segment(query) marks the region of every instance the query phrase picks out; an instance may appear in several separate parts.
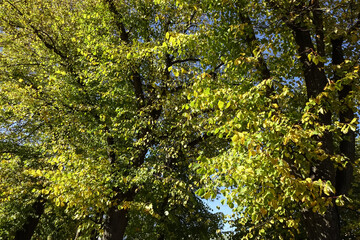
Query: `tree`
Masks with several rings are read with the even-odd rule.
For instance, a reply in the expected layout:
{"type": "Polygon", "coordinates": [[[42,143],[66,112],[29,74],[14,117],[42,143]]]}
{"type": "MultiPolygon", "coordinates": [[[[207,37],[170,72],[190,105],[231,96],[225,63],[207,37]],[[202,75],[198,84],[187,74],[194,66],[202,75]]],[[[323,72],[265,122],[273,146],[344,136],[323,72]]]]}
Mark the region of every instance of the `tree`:
{"type": "Polygon", "coordinates": [[[347,217],[339,215],[338,206],[344,204],[352,179],[352,172],[355,165],[355,131],[357,127],[358,94],[359,46],[359,4],[352,1],[214,1],[205,4],[210,8],[209,15],[214,23],[207,42],[215,50],[204,53],[204,61],[223,64],[215,74],[204,72],[195,84],[192,105],[197,112],[211,112],[208,118],[199,120],[205,125],[208,132],[231,141],[229,146],[222,149],[222,154],[212,158],[199,156],[198,172],[203,174],[203,181],[214,188],[210,191],[205,188],[198,190],[198,194],[208,198],[217,188],[225,196],[224,201],[239,214],[238,223],[245,226],[245,238],[265,236],[271,231],[283,239],[298,238],[305,232],[308,239],[341,239],[340,220],[347,217]]]}
{"type": "Polygon", "coordinates": [[[1,237],[21,239],[56,237],[83,239],[123,239],[140,238],[157,239],[190,238],[208,239],[219,236],[215,231],[220,225],[218,216],[212,215],[195,194],[207,199],[223,195],[223,200],[237,215],[234,238],[271,238],[275,235],[281,238],[338,239],[357,233],[339,225],[356,226],[355,216],[343,217],[348,211],[356,212],[357,203],[350,203],[352,175],[353,170],[358,173],[355,151],[359,90],[359,45],[360,5],[357,1],[321,0],[207,1],[90,0],[82,1],[62,0],[4,1],[0,3],[0,41],[2,48],[0,55],[0,102],[1,186],[0,219],[1,237]],[[173,235],[174,229],[183,229],[182,234],[173,235]]]}
{"type": "Polygon", "coordinates": [[[1,100],[1,144],[12,146],[1,151],[1,189],[1,238],[23,239],[52,237],[77,238],[129,239],[137,234],[133,230],[136,225],[155,226],[158,230],[154,236],[160,240],[171,237],[169,228],[174,225],[183,231],[184,236],[196,236],[206,239],[217,235],[218,217],[210,212],[193,193],[198,188],[191,183],[199,177],[189,168],[189,164],[197,159],[198,151],[193,150],[200,145],[211,150],[210,138],[204,137],[198,127],[188,124],[183,114],[191,110],[181,107],[187,102],[186,93],[191,85],[192,73],[178,75],[190,70],[190,64],[199,61],[196,48],[197,37],[194,33],[202,19],[197,16],[194,8],[185,4],[179,5],[172,1],[154,4],[149,1],[129,1],[95,0],[83,1],[61,0],[13,1],[0,1],[1,47],[0,87],[2,92],[1,100]]]}

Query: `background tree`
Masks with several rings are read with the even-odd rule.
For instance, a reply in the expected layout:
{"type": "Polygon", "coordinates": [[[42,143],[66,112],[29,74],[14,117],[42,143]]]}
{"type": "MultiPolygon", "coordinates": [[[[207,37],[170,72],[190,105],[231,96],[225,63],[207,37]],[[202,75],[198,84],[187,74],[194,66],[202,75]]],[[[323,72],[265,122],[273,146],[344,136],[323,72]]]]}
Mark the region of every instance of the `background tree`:
{"type": "Polygon", "coordinates": [[[198,119],[210,133],[231,141],[229,146],[220,150],[221,154],[212,158],[205,156],[199,157],[198,172],[203,174],[203,181],[215,188],[198,190],[198,194],[207,198],[213,196],[212,192],[220,191],[224,196],[224,201],[239,214],[238,221],[244,238],[256,238],[276,235],[284,239],[299,238],[306,232],[308,239],[341,239],[340,221],[347,218],[339,215],[337,204],[343,205],[349,190],[355,161],[355,131],[357,126],[358,92],[359,83],[358,78],[359,59],[357,54],[359,47],[359,4],[352,1],[213,1],[204,3],[210,18],[215,24],[209,30],[207,43],[212,50],[204,52],[204,62],[220,67],[215,75],[209,71],[199,74],[194,86],[191,106],[198,112],[211,112],[206,119],[198,119]]]}

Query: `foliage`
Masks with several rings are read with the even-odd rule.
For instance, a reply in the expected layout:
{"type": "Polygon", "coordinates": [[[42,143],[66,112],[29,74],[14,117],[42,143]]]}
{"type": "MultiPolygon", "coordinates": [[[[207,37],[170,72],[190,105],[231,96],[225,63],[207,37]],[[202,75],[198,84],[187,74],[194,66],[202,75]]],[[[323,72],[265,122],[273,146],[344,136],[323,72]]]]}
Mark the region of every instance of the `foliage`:
{"type": "Polygon", "coordinates": [[[154,208],[159,208],[164,207],[168,210],[163,211],[167,217],[159,218],[153,218],[148,215],[138,211],[134,211],[130,213],[130,220],[127,232],[128,239],[160,239],[166,235],[165,239],[207,239],[212,236],[220,239],[220,235],[215,232],[220,226],[218,225],[221,220],[219,215],[209,215],[207,211],[209,211],[202,201],[194,196],[194,197],[186,207],[179,205],[170,207],[160,203],[154,203],[154,208]],[[147,224],[140,225],[141,222],[145,222],[147,224]]]}
{"type": "Polygon", "coordinates": [[[352,1],[294,1],[290,0],[272,1],[215,0],[209,1],[88,0],[84,1],[60,0],[11,1],[0,1],[0,92],[0,165],[0,237],[17,239],[21,236],[86,239],[101,237],[105,239],[169,239],[180,238],[208,239],[219,236],[216,230],[222,225],[218,215],[211,214],[194,192],[205,199],[223,196],[222,202],[232,208],[236,216],[234,238],[300,238],[319,239],[325,235],[340,240],[339,216],[335,205],[344,206],[340,211],[343,238],[358,222],[355,216],[344,217],[349,211],[356,212],[359,205],[349,200],[356,197],[358,164],[355,160],[355,139],[357,132],[359,89],[359,3],[352,1]],[[352,168],[355,174],[354,190],[349,192],[352,168]]]}
{"type": "Polygon", "coordinates": [[[333,218],[334,204],[343,205],[347,201],[346,192],[340,189],[345,171],[349,174],[351,165],[357,166],[354,161],[354,142],[352,138],[357,125],[357,112],[359,94],[359,58],[353,54],[359,51],[358,22],[359,5],[342,1],[235,1],[206,3],[211,10],[208,14],[214,23],[209,30],[207,42],[211,50],[203,53],[205,63],[212,63],[212,69],[198,75],[190,95],[194,114],[206,113],[207,117],[195,120],[211,134],[228,141],[230,145],[219,150],[221,154],[214,157],[200,156],[194,168],[203,176],[202,180],[208,187],[196,191],[201,196],[207,198],[215,197],[218,191],[224,196],[223,202],[230,206],[237,215],[238,237],[249,238],[271,238],[275,235],[283,239],[298,238],[307,232],[309,239],[321,239],[329,234],[330,239],[341,239],[338,235],[323,229],[337,221],[333,218]],[[352,153],[346,152],[344,146],[348,146],[352,153]],[[321,223],[325,218],[332,219],[326,223],[321,223]]]}
{"type": "Polygon", "coordinates": [[[62,238],[85,238],[100,236],[111,238],[123,238],[124,230],[119,237],[111,224],[115,216],[125,221],[120,227],[126,228],[129,215],[136,214],[129,223],[128,238],[134,233],[131,229],[139,225],[149,228],[156,223],[164,234],[174,234],[168,229],[174,225],[185,234],[192,235],[195,227],[203,239],[214,236],[218,227],[217,218],[192,194],[196,189],[191,180],[198,178],[189,168],[189,164],[197,158],[197,152],[193,149],[200,144],[211,147],[204,139],[196,126],[185,124],[187,119],[182,115],[190,110],[181,107],[188,101],[185,92],[192,83],[193,74],[189,70],[190,62],[197,62],[195,25],[202,20],[195,16],[193,7],[179,6],[174,2],[153,4],[149,1],[61,1],[40,0],[36,1],[2,1],[0,7],[1,17],[1,92],[1,144],[13,146],[4,148],[1,157],[1,190],[1,219],[2,237],[9,238],[24,229],[31,216],[40,221],[35,236],[41,238],[45,236],[60,237],[54,233],[63,234],[62,238]],[[43,214],[33,212],[32,203],[38,200],[45,209],[43,214]],[[26,157],[18,152],[23,148],[29,148],[34,157],[26,157]],[[201,217],[205,222],[197,223],[201,217]]]}

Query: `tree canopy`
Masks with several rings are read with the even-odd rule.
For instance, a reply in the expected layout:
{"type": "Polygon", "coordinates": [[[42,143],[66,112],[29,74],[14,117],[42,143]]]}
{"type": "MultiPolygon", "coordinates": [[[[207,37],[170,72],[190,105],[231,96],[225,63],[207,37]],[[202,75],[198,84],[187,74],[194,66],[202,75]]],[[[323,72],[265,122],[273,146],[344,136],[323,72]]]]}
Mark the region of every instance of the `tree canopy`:
{"type": "Polygon", "coordinates": [[[86,0],[82,1],[64,0],[2,0],[0,8],[0,239],[200,239],[225,238],[220,230],[226,217],[211,212],[201,199],[219,198],[235,212],[230,222],[235,226],[232,239],[354,239],[360,236],[358,191],[359,175],[356,146],[359,102],[360,3],[356,1],[288,0],[275,1],[215,0],[210,1],[86,0]]]}

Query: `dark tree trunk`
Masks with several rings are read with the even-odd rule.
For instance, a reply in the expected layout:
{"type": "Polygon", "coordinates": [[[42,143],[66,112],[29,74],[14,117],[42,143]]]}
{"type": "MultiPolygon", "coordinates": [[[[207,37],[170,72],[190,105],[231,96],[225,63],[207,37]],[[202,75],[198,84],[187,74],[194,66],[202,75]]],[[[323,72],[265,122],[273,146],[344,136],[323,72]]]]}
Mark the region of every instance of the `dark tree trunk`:
{"type": "MultiPolygon", "coordinates": [[[[298,24],[291,24],[290,27],[292,28],[302,64],[307,91],[308,99],[317,97],[322,92],[323,92],[326,85],[328,83],[326,75],[323,69],[323,64],[321,63],[316,64],[308,59],[308,54],[312,53],[324,57],[324,47],[321,17],[319,12],[314,13],[314,20],[316,35],[317,52],[315,52],[315,48],[312,41],[310,30],[298,24]]],[[[340,232],[339,215],[335,203],[333,206],[329,206],[325,214],[313,213],[311,209],[306,209],[303,215],[303,224],[309,239],[316,240],[324,239],[331,240],[336,240],[340,239],[340,232]]],[[[315,159],[309,159],[313,163],[311,168],[309,177],[315,180],[321,179],[326,181],[330,181],[335,187],[336,183],[336,170],[333,163],[330,159],[321,160],[315,159]]],[[[322,144],[322,149],[328,154],[333,154],[333,138],[331,133],[325,132],[323,136],[317,138],[322,144]]],[[[329,109],[327,109],[326,113],[319,115],[318,124],[331,125],[331,113],[329,109]]]]}
{"type": "MultiPolygon", "coordinates": [[[[122,240],[124,237],[127,225],[128,225],[128,211],[125,209],[119,209],[116,205],[109,208],[106,214],[106,217],[104,223],[104,231],[103,240],[122,240]]],[[[107,143],[109,147],[108,155],[109,161],[111,165],[116,166],[116,155],[114,150],[113,150],[115,142],[114,138],[111,136],[107,136],[107,143]]],[[[116,198],[114,196],[113,203],[121,202],[120,203],[124,200],[132,200],[134,194],[130,194],[130,191],[126,194],[121,194],[117,188],[113,188],[113,190],[116,194],[116,198]]],[[[105,131],[108,132],[108,127],[105,127],[105,131]]]]}
{"type": "MultiPolygon", "coordinates": [[[[128,213],[128,209],[120,209],[116,206],[111,206],[106,214],[106,218],[104,222],[104,231],[103,240],[121,240],[124,238],[127,225],[128,225],[129,218],[128,213]]],[[[136,188],[131,188],[125,193],[118,193],[113,202],[117,203],[115,202],[121,203],[124,201],[130,202],[134,200],[136,194],[135,192],[136,188]]]]}
{"type": "Polygon", "coordinates": [[[31,207],[33,211],[27,218],[24,224],[21,229],[18,230],[15,234],[15,240],[30,240],[34,234],[37,226],[39,222],[40,218],[44,211],[45,206],[45,202],[43,198],[39,197],[38,197],[31,207]]]}
{"type": "Polygon", "coordinates": [[[324,215],[318,213],[314,213],[311,209],[303,213],[303,224],[305,228],[308,238],[306,239],[317,240],[340,240],[340,235],[339,214],[336,206],[329,206],[327,210],[324,215]]]}
{"type": "MultiPolygon", "coordinates": [[[[347,158],[348,162],[345,168],[339,169],[337,170],[336,183],[336,194],[339,195],[346,194],[350,188],[350,184],[352,180],[353,167],[352,166],[355,160],[355,133],[350,129],[346,134],[342,134],[342,139],[340,143],[340,153],[347,158]]],[[[354,112],[351,107],[346,104],[345,100],[352,90],[351,84],[344,84],[339,92],[339,100],[342,106],[342,108],[339,114],[339,118],[341,123],[349,123],[354,117],[354,112]]],[[[344,58],[342,48],[343,39],[340,37],[331,41],[332,47],[332,64],[336,65],[340,65],[344,63],[344,58]]],[[[334,81],[337,81],[343,77],[341,73],[335,71],[334,76],[334,81]]]]}
{"type": "Polygon", "coordinates": [[[122,240],[124,237],[127,225],[128,225],[128,210],[124,209],[119,210],[116,206],[112,206],[108,211],[104,226],[104,233],[103,240],[122,240]]]}

